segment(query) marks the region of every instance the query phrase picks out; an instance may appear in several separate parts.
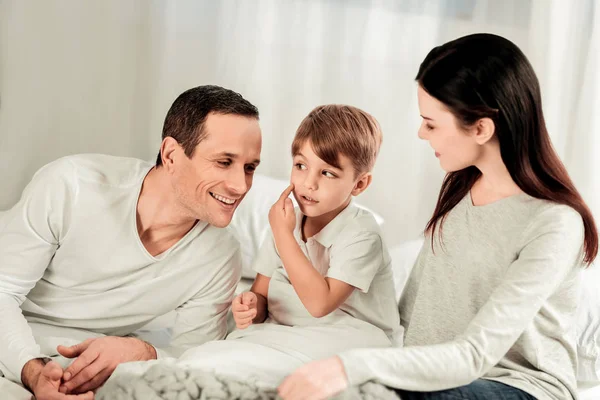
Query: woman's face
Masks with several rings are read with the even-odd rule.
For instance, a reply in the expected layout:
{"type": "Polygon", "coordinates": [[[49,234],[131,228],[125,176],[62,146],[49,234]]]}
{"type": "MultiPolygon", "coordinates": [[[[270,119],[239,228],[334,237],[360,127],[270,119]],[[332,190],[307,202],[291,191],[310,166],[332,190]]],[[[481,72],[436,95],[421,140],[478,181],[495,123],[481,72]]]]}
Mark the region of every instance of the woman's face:
{"type": "Polygon", "coordinates": [[[452,172],[461,170],[476,164],[481,155],[481,146],[477,143],[474,132],[469,131],[461,128],[459,122],[443,103],[431,96],[419,85],[418,88],[418,103],[421,116],[423,120],[418,132],[418,136],[422,139],[428,141],[440,163],[441,167],[447,172],[452,172]]]}

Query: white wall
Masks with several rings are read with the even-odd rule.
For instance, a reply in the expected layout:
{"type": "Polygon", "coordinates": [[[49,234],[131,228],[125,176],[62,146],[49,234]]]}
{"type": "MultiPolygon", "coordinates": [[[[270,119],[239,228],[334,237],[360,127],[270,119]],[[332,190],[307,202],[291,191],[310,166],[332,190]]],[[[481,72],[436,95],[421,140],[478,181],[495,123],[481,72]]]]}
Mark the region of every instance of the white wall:
{"type": "Polygon", "coordinates": [[[443,174],[428,146],[417,139],[418,115],[414,77],[421,61],[432,47],[464,34],[483,31],[504,35],[521,46],[540,75],[553,136],[561,155],[573,146],[566,134],[573,121],[561,117],[557,110],[572,110],[577,103],[577,94],[551,84],[560,76],[575,90],[581,82],[577,67],[587,53],[585,24],[577,20],[585,11],[571,11],[574,23],[558,24],[560,0],[464,1],[354,0],[168,1],[118,0],[92,1],[58,0],[38,1],[0,0],[0,210],[14,205],[26,183],[40,166],[65,154],[95,152],[155,159],[164,117],[174,98],[185,89],[202,84],[218,84],[238,91],[260,108],[264,141],[260,172],[285,179],[290,169],[289,147],[297,124],[316,105],[326,103],[346,103],[362,107],[379,119],[384,131],[384,141],[373,185],[360,199],[385,217],[388,242],[394,243],[420,233],[432,211],[443,174]],[[569,37],[553,48],[549,43],[561,35],[569,37]],[[566,48],[575,55],[570,60],[562,57],[566,48]]]}

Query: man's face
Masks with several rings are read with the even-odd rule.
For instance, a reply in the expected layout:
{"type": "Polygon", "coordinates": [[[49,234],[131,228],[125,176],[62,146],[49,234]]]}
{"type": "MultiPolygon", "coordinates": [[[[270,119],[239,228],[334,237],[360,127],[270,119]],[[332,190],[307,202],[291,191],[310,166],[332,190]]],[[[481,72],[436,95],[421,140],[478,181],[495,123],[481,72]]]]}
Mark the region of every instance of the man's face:
{"type": "Polygon", "coordinates": [[[184,154],[183,148],[179,148],[174,155],[172,175],[172,184],[177,202],[189,216],[206,222],[217,227],[226,227],[231,221],[235,210],[251,187],[255,170],[259,163],[262,141],[258,119],[235,115],[209,114],[204,124],[204,128],[209,135],[199,143],[191,159],[184,154]]]}

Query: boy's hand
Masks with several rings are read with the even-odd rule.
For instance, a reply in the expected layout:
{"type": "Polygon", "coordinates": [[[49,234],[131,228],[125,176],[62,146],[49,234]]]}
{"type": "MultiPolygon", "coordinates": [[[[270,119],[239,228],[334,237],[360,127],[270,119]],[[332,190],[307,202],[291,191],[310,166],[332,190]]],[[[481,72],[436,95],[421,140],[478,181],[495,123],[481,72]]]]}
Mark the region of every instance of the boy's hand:
{"type": "Polygon", "coordinates": [[[235,297],[233,301],[232,308],[235,323],[238,329],[244,329],[251,325],[257,314],[257,297],[255,293],[251,292],[244,292],[235,297]]]}
{"type": "Polygon", "coordinates": [[[293,232],[296,224],[296,218],[293,204],[289,196],[294,188],[294,184],[290,184],[283,192],[278,200],[271,208],[269,214],[269,220],[274,236],[281,232],[293,232]]]}

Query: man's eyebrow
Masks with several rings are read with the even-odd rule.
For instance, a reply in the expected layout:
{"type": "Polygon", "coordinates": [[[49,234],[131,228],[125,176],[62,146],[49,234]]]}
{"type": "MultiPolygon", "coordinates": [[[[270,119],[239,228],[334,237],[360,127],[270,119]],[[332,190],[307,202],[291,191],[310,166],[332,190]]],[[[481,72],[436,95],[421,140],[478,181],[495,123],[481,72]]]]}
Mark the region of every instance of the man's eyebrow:
{"type": "MultiPolygon", "coordinates": [[[[237,154],[228,152],[222,152],[217,154],[216,153],[215,157],[225,157],[233,159],[236,159],[240,157],[237,154]]],[[[256,159],[251,162],[251,163],[256,165],[260,164],[260,159],[256,159]]]]}

